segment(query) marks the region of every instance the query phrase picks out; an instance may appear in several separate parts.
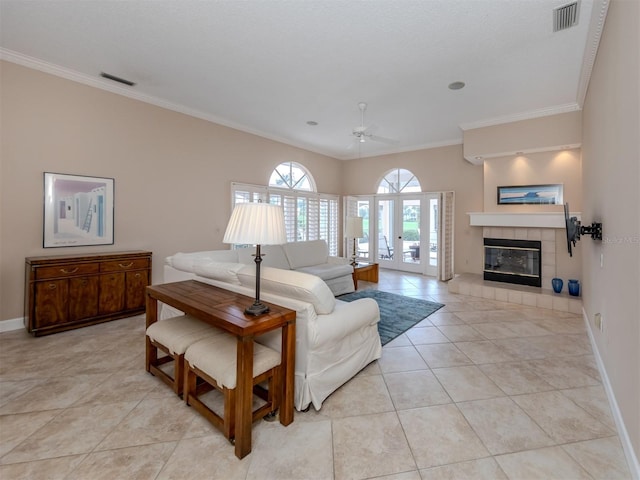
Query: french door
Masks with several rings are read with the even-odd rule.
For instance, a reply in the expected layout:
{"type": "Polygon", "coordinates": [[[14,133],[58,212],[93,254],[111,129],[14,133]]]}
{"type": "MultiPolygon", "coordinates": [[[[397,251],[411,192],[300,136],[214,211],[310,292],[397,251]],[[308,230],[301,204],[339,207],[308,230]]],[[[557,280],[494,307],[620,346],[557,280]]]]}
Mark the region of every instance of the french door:
{"type": "Polygon", "coordinates": [[[378,263],[383,267],[435,276],[437,272],[437,249],[438,245],[437,220],[438,196],[434,194],[403,194],[399,195],[374,196],[375,211],[377,212],[376,230],[378,263]]]}

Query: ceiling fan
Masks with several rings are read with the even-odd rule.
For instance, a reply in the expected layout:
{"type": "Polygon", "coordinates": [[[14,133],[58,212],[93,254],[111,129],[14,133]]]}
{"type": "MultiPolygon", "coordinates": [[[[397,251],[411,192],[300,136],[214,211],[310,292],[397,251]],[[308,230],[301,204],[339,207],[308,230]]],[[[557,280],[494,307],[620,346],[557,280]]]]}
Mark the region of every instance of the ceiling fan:
{"type": "Polygon", "coordinates": [[[381,137],[374,134],[377,129],[376,125],[365,126],[365,112],[367,107],[367,103],[361,101],[358,105],[361,112],[361,124],[353,128],[352,135],[357,139],[359,143],[365,143],[368,139],[374,141],[390,144],[398,144],[397,140],[381,137]]]}

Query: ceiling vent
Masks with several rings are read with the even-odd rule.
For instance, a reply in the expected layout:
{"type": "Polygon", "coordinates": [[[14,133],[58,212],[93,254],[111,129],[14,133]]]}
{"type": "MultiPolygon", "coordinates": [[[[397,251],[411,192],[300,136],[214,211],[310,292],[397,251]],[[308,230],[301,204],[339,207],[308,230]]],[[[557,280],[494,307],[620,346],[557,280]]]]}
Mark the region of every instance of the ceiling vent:
{"type": "Polygon", "coordinates": [[[553,31],[555,32],[570,28],[578,24],[579,1],[577,1],[554,9],[553,16],[553,31]]]}

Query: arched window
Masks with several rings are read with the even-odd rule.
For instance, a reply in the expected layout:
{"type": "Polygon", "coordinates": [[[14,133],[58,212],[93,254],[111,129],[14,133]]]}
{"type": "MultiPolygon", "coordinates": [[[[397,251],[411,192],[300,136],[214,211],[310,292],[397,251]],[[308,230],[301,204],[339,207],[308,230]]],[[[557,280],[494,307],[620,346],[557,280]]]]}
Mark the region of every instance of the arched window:
{"type": "Polygon", "coordinates": [[[339,196],[328,194],[316,193],[316,188],[314,180],[310,173],[301,165],[291,162],[286,162],[277,166],[270,175],[268,186],[264,187],[236,183],[232,183],[232,205],[243,202],[264,201],[283,207],[288,242],[322,239],[327,241],[330,255],[338,255],[339,196]]]}
{"type": "Polygon", "coordinates": [[[422,190],[419,181],[411,171],[399,168],[389,171],[379,183],[377,193],[384,194],[409,193],[421,192],[422,190]]]}
{"type": "Polygon", "coordinates": [[[272,173],[269,182],[269,186],[281,188],[288,188],[293,190],[310,191],[316,191],[312,177],[308,173],[302,166],[293,162],[285,162],[277,166],[272,173]]]}

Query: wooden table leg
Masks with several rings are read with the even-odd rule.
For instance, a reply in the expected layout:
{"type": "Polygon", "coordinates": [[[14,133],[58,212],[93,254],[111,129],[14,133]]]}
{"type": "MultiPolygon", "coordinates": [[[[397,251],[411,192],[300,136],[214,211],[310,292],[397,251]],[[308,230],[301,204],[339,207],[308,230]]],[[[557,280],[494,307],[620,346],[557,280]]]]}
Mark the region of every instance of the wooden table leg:
{"type": "MultiPolygon", "coordinates": [[[[157,321],[157,311],[158,313],[157,299],[153,298],[147,292],[146,297],[146,328],[157,321]]],[[[147,372],[150,372],[150,366],[157,363],[157,349],[151,345],[149,337],[145,335],[145,367],[147,372]]]]}
{"type": "Polygon", "coordinates": [[[280,423],[286,426],[292,423],[294,418],[294,393],[295,371],[295,321],[290,321],[282,328],[282,374],[283,378],[282,383],[282,401],[280,409],[280,423]]]}
{"type": "Polygon", "coordinates": [[[235,442],[235,454],[238,458],[242,458],[251,452],[251,442],[253,387],[253,354],[254,346],[252,337],[238,337],[237,346],[236,398],[235,442]]]}

